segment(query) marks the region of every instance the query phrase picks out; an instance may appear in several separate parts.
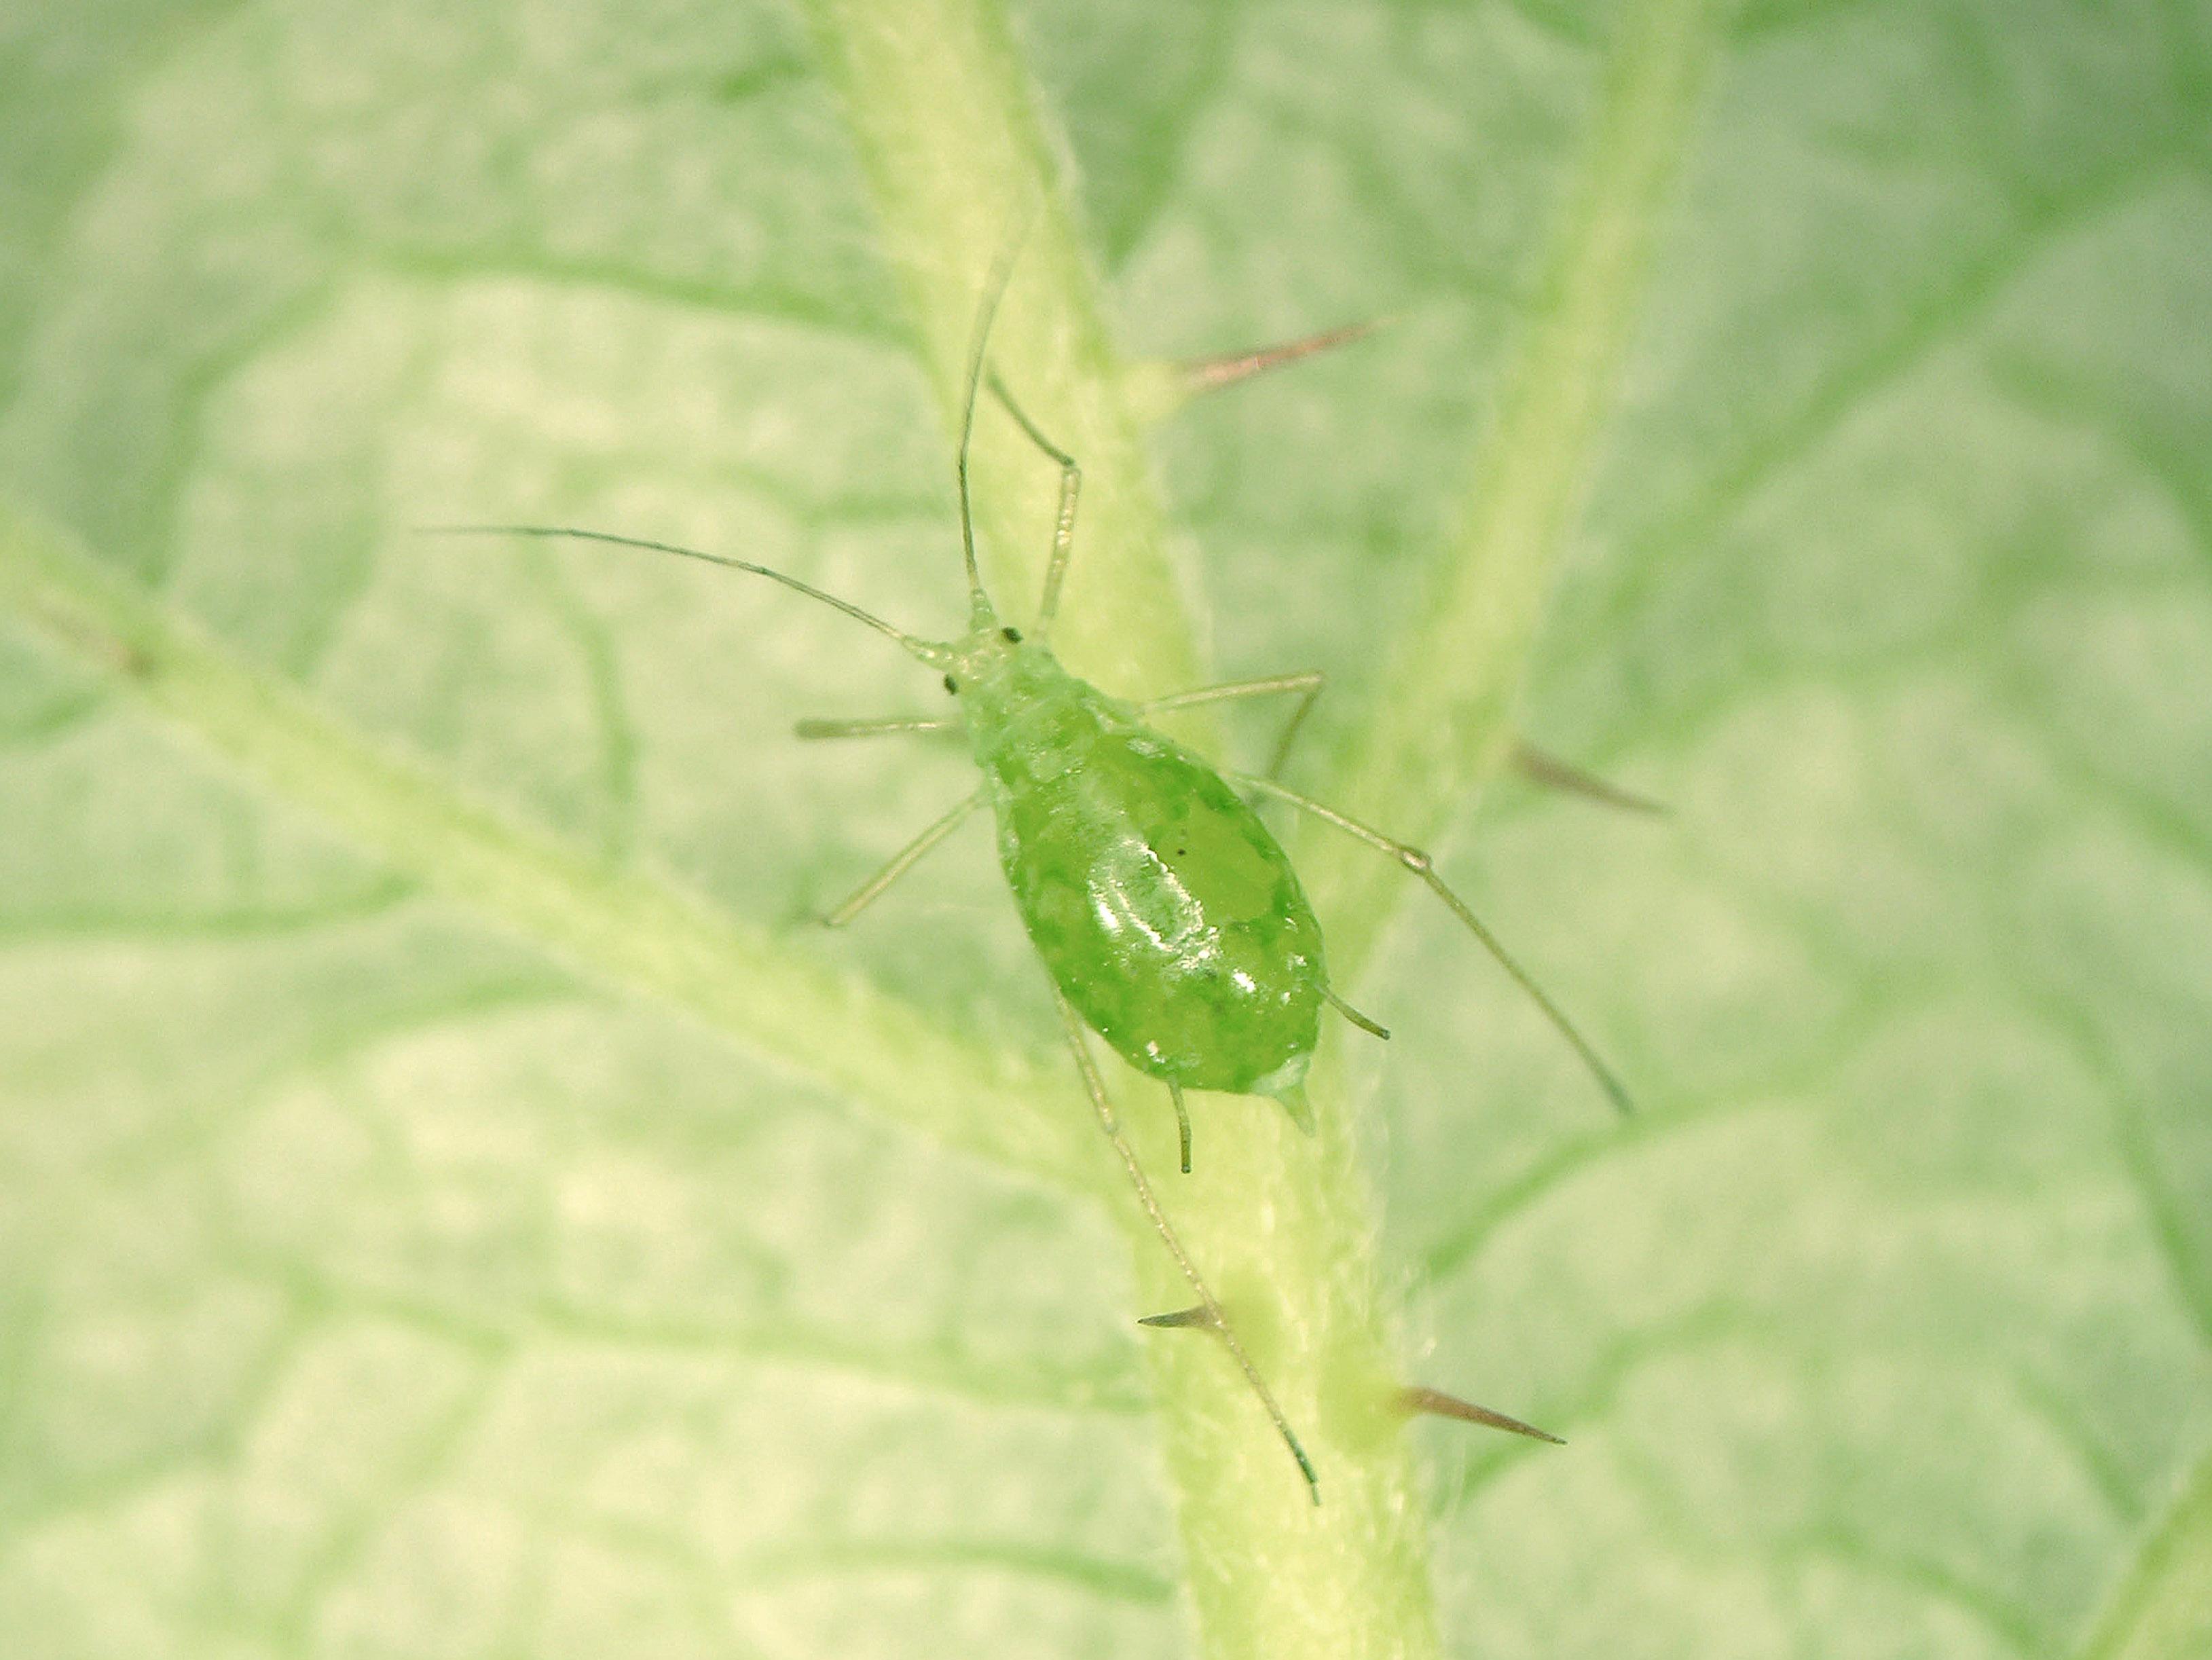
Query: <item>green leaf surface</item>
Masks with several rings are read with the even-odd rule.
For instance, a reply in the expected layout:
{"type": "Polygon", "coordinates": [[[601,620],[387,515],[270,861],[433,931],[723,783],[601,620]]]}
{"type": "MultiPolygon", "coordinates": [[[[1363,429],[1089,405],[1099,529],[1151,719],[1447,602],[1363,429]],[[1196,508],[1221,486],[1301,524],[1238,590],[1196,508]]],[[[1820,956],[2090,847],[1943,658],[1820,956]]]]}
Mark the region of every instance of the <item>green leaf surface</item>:
{"type": "MultiPolygon", "coordinates": [[[[194,3],[99,0],[0,21],[0,1653],[27,1659],[1163,1655],[2196,1659],[2212,1640],[2212,10],[2200,4],[1357,4],[915,3],[194,3]],[[743,553],[934,635],[961,622],[947,417],[983,271],[1032,209],[998,360],[1087,465],[1066,650],[1117,691],[1316,667],[1331,678],[1289,778],[1413,837],[1594,1033],[1643,1106],[1626,1125],[1452,920],[1388,864],[1285,824],[1348,994],[1395,1036],[1324,1046],[1316,1143],[1263,1103],[1198,1098],[1198,1175],[1176,1179],[1165,1103],[1117,1079],[1133,1136],[1317,1449],[1320,1512],[1204,1338],[1133,1327],[1175,1284],[1115,1184],[979,824],[841,935],[811,926],[971,775],[941,743],[797,744],[796,717],[937,710],[944,695],[880,642],[766,585],[605,550],[430,540],[409,527],[453,519],[579,522],[743,553]],[[1142,426],[1143,365],[1388,316],[1369,340],[1142,426]],[[1477,1398],[1564,1434],[1557,1450],[1441,1423],[1363,1433],[1376,1371],[1477,1398]],[[1662,820],[1611,814],[1498,771],[1515,732],[1669,804],[1662,820]]],[[[1024,595],[1048,538],[1053,475],[988,415],[977,464],[988,574],[1024,595]]],[[[1192,733],[1249,761],[1272,730],[1257,709],[1192,733]]]]}

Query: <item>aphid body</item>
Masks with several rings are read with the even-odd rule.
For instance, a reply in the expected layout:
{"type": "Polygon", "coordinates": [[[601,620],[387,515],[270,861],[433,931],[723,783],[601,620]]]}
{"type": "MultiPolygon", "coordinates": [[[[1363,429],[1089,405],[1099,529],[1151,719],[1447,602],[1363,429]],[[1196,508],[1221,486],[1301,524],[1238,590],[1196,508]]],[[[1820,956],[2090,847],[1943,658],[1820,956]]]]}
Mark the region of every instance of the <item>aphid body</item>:
{"type": "Polygon", "coordinates": [[[1182,1088],[1281,1096],[1301,1083],[1315,1050],[1326,982],[1320,928],[1288,858],[1259,816],[1206,762],[1145,724],[1139,710],[1067,672],[1042,641],[1026,639],[986,617],[962,646],[950,677],[997,822],[1000,859],[1024,926],[1057,987],[1085,1021],[1135,1068],[1182,1088]]]}

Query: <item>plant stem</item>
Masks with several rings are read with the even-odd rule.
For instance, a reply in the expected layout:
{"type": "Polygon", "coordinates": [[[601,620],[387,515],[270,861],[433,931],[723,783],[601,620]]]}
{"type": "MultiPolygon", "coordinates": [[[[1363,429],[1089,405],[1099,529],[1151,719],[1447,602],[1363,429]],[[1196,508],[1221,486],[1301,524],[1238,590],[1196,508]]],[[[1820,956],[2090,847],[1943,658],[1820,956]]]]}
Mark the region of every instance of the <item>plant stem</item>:
{"type": "MultiPolygon", "coordinates": [[[[1302,1137],[1272,1100],[1212,1096],[1200,1100],[1197,1174],[1172,1179],[1163,1198],[1319,1467],[1322,1505],[1311,1506],[1296,1469],[1218,1344],[1202,1331],[1156,1331],[1147,1341],[1204,1651],[1224,1660],[1316,1655],[1335,1660],[1415,1660],[1435,1651],[1425,1519],[1395,1409],[1398,1385],[1376,1287],[1371,1202],[1340,1116],[1322,1104],[1321,1138],[1302,1137]]],[[[1177,690],[1202,680],[1190,622],[1180,604],[1127,376],[1109,346],[1094,270],[1056,182],[1058,167],[1000,8],[991,0],[805,0],[818,51],[852,129],[934,384],[953,421],[982,275],[1029,212],[1036,216],[992,344],[992,359],[1041,426],[1084,465],[1085,494],[1058,645],[1072,668],[1117,693],[1177,690]]],[[[1022,586],[1000,608],[1021,618],[1046,548],[1053,476],[1006,421],[978,419],[978,517],[991,544],[988,580],[1022,586]]],[[[1189,1300],[1133,1205],[1121,1202],[1147,1312],[1189,1300]]],[[[1159,1087],[1117,1071],[1125,1116],[1155,1128],[1159,1087]]],[[[1144,1149],[1152,1169],[1173,1168],[1165,1144],[1144,1149]]],[[[1100,1189],[1120,1179],[1102,1142],[1100,1189]]]]}

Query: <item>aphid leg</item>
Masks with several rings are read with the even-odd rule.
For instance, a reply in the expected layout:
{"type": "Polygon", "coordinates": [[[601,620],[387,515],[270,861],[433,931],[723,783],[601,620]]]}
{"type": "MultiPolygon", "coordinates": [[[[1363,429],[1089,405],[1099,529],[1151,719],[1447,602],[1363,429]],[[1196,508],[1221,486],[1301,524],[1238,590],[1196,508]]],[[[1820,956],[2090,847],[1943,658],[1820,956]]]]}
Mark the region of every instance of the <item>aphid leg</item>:
{"type": "Polygon", "coordinates": [[[1665,816],[1669,811],[1663,804],[1624,788],[1551,755],[1522,739],[1516,744],[1511,754],[1512,765],[1525,777],[1540,785],[1577,794],[1605,806],[1645,815],[1665,816]]]}
{"type": "Polygon", "coordinates": [[[1587,1068],[1620,1112],[1632,1112],[1632,1103],[1617,1077],[1566,1015],[1436,872],[1431,856],[1268,779],[1246,775],[1224,773],[1223,776],[1266,793],[1386,853],[1421,879],[1446,904],[1541,1010],[1583,1060],[1587,1068]]]}
{"type": "Polygon", "coordinates": [[[1080,1018],[1055,983],[1054,995],[1072,1053],[1102,1128],[1120,1158],[1141,1206],[1199,1301],[1203,1320],[1186,1316],[1174,1316],[1173,1324],[1206,1324],[1219,1335],[1300,1470],[1315,1505],[1321,1504],[1316,1471],[1282,1411],[1168,1219],[1119,1124],[1085,1038],[1080,1018]]]}
{"type": "Polygon", "coordinates": [[[829,739],[943,732],[960,729],[963,723],[956,718],[897,716],[856,720],[806,718],[797,722],[795,734],[802,739],[829,739]]]}
{"type": "Polygon", "coordinates": [[[1388,1040],[1390,1036],[1389,1031],[1362,1013],[1342,999],[1330,988],[1325,986],[1322,989],[1322,997],[1347,1021],[1378,1039],[1388,1040]]]}
{"type": "Polygon", "coordinates": [[[1082,477],[1080,468],[1074,458],[1050,441],[1018,404],[994,370],[988,376],[988,387],[1035,446],[1060,467],[1060,492],[1051,551],[1035,626],[1041,637],[1048,635],[1058,609],[1061,587],[1072,553],[1072,543],[1082,477]]]}
{"type": "Polygon", "coordinates": [[[1298,360],[1365,337],[1390,319],[1383,319],[1352,324],[1263,348],[1186,361],[1177,366],[1186,393],[1194,395],[1223,387],[1298,360]]]}
{"type": "Polygon", "coordinates": [[[1188,1175],[1192,1170],[1192,1132],[1182,1087],[1175,1079],[1168,1079],[1167,1084],[1178,1126],[1181,1174],[1188,1175]]]}
{"type": "Polygon", "coordinates": [[[933,848],[945,840],[983,803],[984,795],[980,791],[957,805],[921,832],[848,899],[823,918],[826,927],[845,926],[882,894],[933,848]]]}
{"type": "Polygon", "coordinates": [[[1302,1082],[1282,1090],[1274,1097],[1297,1127],[1304,1134],[1310,1137],[1317,1134],[1317,1122],[1309,1096],[1302,1082]]]}
{"type": "Polygon", "coordinates": [[[1292,743],[1327,683],[1322,672],[1312,671],[1218,684],[1149,700],[1139,706],[1144,714],[1250,697],[1293,692],[1304,693],[1278,740],[1265,775],[1273,778],[1279,774],[1292,743]]]}
{"type": "Polygon", "coordinates": [[[1399,1392],[1398,1405],[1407,1414],[1427,1414],[1447,1417],[1507,1432],[1557,1445],[1565,1444],[1563,1438],[1516,1419],[1436,1389],[1423,1386],[1407,1386],[1399,1392]]]}
{"type": "Polygon", "coordinates": [[[1286,763],[1292,746],[1325,687],[1325,678],[1320,671],[1308,672],[1313,684],[1299,702],[1280,734],[1271,755],[1265,775],[1271,779],[1279,777],[1286,763]]]}

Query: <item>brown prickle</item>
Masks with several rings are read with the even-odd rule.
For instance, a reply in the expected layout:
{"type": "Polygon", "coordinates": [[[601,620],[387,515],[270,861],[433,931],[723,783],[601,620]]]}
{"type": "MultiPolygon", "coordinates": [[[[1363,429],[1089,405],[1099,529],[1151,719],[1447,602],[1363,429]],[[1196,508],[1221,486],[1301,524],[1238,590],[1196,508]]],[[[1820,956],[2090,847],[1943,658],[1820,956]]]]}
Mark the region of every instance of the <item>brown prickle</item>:
{"type": "Polygon", "coordinates": [[[1243,351],[1184,361],[1177,366],[1187,395],[1195,395],[1228,386],[1305,357],[1360,340],[1395,319],[1386,317],[1346,325],[1293,340],[1243,351]]]}
{"type": "Polygon", "coordinates": [[[1426,1386],[1406,1386],[1398,1392],[1398,1406],[1408,1415],[1425,1414],[1443,1416],[1498,1429],[1557,1445],[1565,1444],[1563,1438],[1514,1418],[1426,1386]]]}
{"type": "Polygon", "coordinates": [[[1666,805],[1620,787],[1550,754],[1523,739],[1516,740],[1510,757],[1514,767],[1532,782],[1620,810],[1655,817],[1671,817],[1671,811],[1666,805]]]}
{"type": "Polygon", "coordinates": [[[1139,1317],[1139,1324],[1158,1329],[1218,1329],[1218,1323],[1205,1304],[1196,1304],[1184,1309],[1156,1315],[1139,1317]]]}

